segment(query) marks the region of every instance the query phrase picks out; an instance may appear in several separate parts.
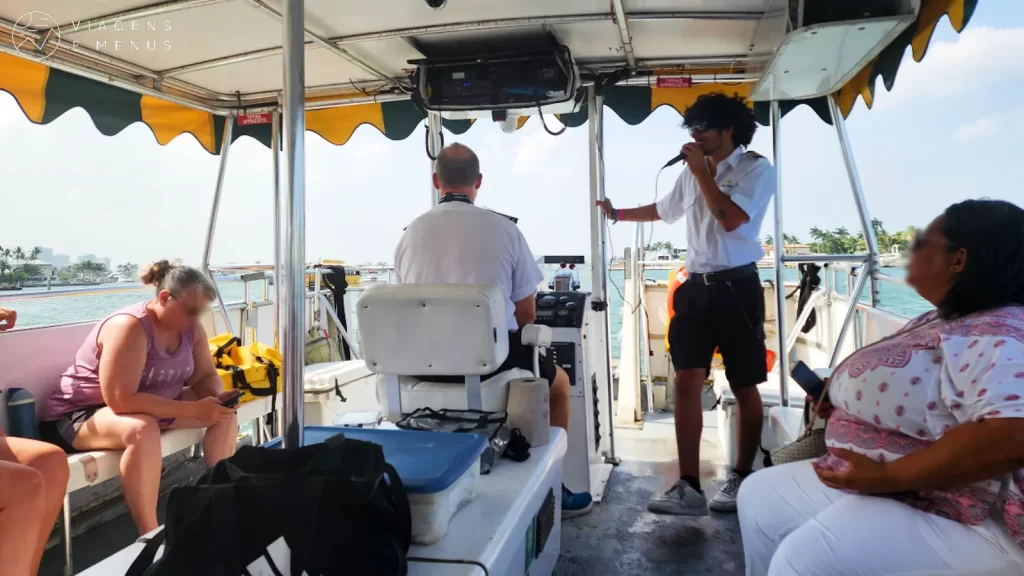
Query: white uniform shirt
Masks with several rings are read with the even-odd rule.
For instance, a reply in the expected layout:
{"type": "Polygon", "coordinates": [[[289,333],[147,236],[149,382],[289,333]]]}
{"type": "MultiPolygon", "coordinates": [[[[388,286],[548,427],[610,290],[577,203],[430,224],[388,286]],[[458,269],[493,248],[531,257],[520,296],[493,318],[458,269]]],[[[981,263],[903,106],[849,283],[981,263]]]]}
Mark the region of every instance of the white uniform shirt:
{"type": "Polygon", "coordinates": [[[413,221],[407,228],[396,249],[395,256],[396,281],[400,284],[501,284],[506,296],[506,319],[509,332],[519,329],[515,316],[515,303],[536,293],[538,285],[544,277],[524,237],[514,222],[502,216],[468,203],[453,201],[437,205],[413,221]]]}
{"type": "Polygon", "coordinates": [[[660,219],[670,224],[685,216],[687,225],[686,238],[688,247],[687,270],[694,273],[709,273],[737,267],[759,261],[764,257],[759,234],[769,201],[776,195],[776,170],[767,159],[753,152],[747,152],[742,146],[719,164],[715,180],[721,191],[748,215],[749,221],[731,232],[727,232],[714,216],[701,191],[695,177],[687,168],[680,174],[671,193],[656,204],[660,219]]]}

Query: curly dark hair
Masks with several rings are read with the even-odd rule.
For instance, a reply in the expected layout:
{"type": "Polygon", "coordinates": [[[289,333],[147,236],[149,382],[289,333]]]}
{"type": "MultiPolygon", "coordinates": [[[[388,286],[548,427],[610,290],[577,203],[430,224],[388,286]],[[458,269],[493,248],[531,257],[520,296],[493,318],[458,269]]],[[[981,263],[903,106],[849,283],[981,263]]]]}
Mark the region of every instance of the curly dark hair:
{"type": "Polygon", "coordinates": [[[730,96],[720,91],[699,96],[693,104],[686,109],[683,115],[683,126],[688,128],[700,125],[704,125],[707,129],[732,129],[732,138],[734,146],[749,146],[757,129],[756,117],[753,110],[748,104],[746,99],[738,95],[730,96]]]}
{"type": "Polygon", "coordinates": [[[1005,201],[982,199],[965,201],[949,206],[943,214],[942,234],[949,243],[951,250],[964,249],[967,254],[964,269],[955,278],[953,284],[937,308],[943,318],[957,318],[976,312],[1012,305],[1024,305],[1024,209],[1005,201]]]}

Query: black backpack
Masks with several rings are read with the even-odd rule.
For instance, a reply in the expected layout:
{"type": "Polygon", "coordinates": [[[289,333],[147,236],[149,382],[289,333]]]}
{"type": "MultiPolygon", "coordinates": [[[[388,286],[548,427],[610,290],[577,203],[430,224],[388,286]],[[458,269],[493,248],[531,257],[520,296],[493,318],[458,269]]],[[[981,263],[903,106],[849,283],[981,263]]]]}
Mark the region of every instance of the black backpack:
{"type": "Polygon", "coordinates": [[[340,433],[325,442],[295,449],[242,448],[233,456],[219,463],[192,486],[173,488],[168,499],[166,528],[150,540],[125,576],[175,576],[197,574],[213,576],[244,576],[258,574],[325,576],[339,574],[404,576],[407,572],[406,556],[411,542],[411,518],[408,498],[396,470],[385,461],[382,449],[378,444],[345,438],[340,433]],[[163,556],[154,562],[155,553],[163,541],[167,540],[163,556]]]}

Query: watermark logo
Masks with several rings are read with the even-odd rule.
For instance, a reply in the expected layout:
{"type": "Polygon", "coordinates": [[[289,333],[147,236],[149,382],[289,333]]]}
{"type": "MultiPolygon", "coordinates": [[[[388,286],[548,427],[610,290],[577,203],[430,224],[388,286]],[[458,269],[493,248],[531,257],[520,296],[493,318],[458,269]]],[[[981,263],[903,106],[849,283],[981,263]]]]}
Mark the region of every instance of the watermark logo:
{"type": "Polygon", "coordinates": [[[172,47],[170,37],[172,26],[170,20],[102,20],[94,22],[90,20],[71,21],[61,26],[56,19],[44,12],[32,11],[19,18],[12,31],[13,47],[24,57],[38,61],[45,60],[62,48],[66,50],[104,53],[169,51],[172,47]],[[93,33],[85,38],[81,38],[83,33],[93,33]]]}
{"type": "Polygon", "coordinates": [[[32,11],[22,16],[15,22],[12,34],[12,41],[16,51],[27,58],[39,61],[44,60],[54,54],[61,45],[61,34],[58,22],[47,13],[39,11],[32,11]]]}

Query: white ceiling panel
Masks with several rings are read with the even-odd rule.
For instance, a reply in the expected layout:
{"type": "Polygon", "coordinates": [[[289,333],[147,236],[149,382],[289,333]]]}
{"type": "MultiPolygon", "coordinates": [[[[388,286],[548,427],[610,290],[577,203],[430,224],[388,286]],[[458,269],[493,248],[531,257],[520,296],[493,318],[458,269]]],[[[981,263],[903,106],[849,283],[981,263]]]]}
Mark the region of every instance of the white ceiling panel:
{"type": "MultiPolygon", "coordinates": [[[[282,59],[280,54],[259,59],[236,63],[221,67],[188,73],[177,78],[222,93],[230,94],[238,91],[243,94],[257,92],[280,90],[283,82],[283,72],[282,59]]],[[[307,88],[335,84],[344,84],[350,81],[375,80],[368,74],[347,61],[323,49],[311,49],[306,51],[305,67],[307,88]]]]}
{"type": "Polygon", "coordinates": [[[757,21],[738,21],[716,20],[705,21],[689,20],[637,20],[628,22],[635,54],[638,60],[746,54],[757,26],[757,21]]]}
{"type": "Polygon", "coordinates": [[[726,12],[763,12],[769,0],[622,0],[627,14],[637,12],[664,12],[687,11],[726,12]]]}
{"type": "Polygon", "coordinates": [[[100,28],[83,24],[77,32],[62,30],[62,46],[79,46],[156,71],[164,70],[192,63],[281,45],[281,25],[275,18],[245,3],[233,1],[136,20],[127,20],[118,26],[110,25],[100,28]]]}
{"type": "MultiPolygon", "coordinates": [[[[307,20],[318,28],[326,31],[331,37],[425,26],[500,19],[575,14],[609,13],[609,0],[451,0],[444,9],[434,10],[429,8],[423,0],[306,0],[307,20]]],[[[279,6],[281,0],[270,0],[279,6]]]]}
{"type": "Polygon", "coordinates": [[[618,27],[610,20],[606,22],[597,22],[552,26],[555,35],[565,44],[569,47],[576,62],[593,62],[620,61],[625,64],[626,60],[618,27]]]}
{"type": "Polygon", "coordinates": [[[101,1],[91,0],[3,0],[0,4],[0,17],[15,22],[28,13],[35,11],[42,12],[50,15],[59,25],[86,20],[112,13],[121,12],[155,4],[155,0],[105,0],[101,1]]]}

